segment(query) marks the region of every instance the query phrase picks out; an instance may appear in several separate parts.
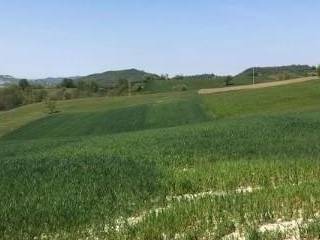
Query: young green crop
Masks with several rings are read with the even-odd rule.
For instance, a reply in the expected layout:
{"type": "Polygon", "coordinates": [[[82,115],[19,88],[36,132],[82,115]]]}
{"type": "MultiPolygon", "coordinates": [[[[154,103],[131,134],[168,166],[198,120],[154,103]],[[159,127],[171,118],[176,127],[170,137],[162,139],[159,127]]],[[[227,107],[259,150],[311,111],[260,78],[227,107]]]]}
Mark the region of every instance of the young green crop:
{"type": "MultiPolygon", "coordinates": [[[[319,182],[320,165],[318,159],[320,148],[317,144],[309,144],[310,138],[315,142],[320,141],[319,113],[312,112],[303,114],[293,114],[269,117],[256,117],[219,121],[197,125],[174,128],[96,137],[43,139],[27,141],[19,139],[2,141],[0,153],[2,165],[0,172],[1,180],[1,233],[3,238],[14,239],[34,237],[44,233],[62,232],[70,234],[68,239],[77,238],[78,230],[88,226],[99,226],[111,223],[121,216],[128,217],[156,206],[166,206],[166,196],[214,190],[232,190],[242,186],[263,187],[268,195],[271,188],[279,186],[286,191],[276,190],[282,201],[291,201],[291,197],[282,194],[293,194],[297,191],[294,185],[301,184],[315,184],[319,182]]],[[[184,205],[177,204],[169,223],[164,225],[161,219],[151,221],[151,228],[159,230],[150,235],[147,230],[139,230],[134,236],[155,236],[172,226],[171,233],[182,231],[193,221],[188,221],[182,226],[178,224],[183,216],[178,212],[192,213],[184,205]]],[[[194,202],[200,207],[191,206],[194,212],[223,209],[222,214],[240,214],[240,198],[248,202],[248,206],[258,204],[257,200],[240,196],[234,196],[236,200],[231,200],[237,209],[223,206],[217,207],[206,207],[200,202],[194,202]]],[[[302,194],[312,194],[317,199],[317,188],[306,188],[306,192],[302,194]]],[[[307,215],[314,214],[318,207],[314,205],[307,215]]],[[[293,205],[288,205],[289,212],[299,210],[293,205]]],[[[259,214],[250,211],[242,214],[259,214]]],[[[309,206],[310,199],[303,204],[309,206]]],[[[280,202],[275,197],[273,202],[280,202]]],[[[258,199],[266,199],[265,195],[258,199]]]]}

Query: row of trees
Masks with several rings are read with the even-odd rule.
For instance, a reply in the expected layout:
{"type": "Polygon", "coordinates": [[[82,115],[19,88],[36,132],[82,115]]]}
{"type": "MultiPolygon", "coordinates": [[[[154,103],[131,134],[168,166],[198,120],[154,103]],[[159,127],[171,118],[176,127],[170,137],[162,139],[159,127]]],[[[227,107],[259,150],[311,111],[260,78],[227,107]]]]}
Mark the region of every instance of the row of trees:
{"type": "MultiPolygon", "coordinates": [[[[76,81],[67,78],[62,80],[62,82],[55,87],[47,88],[43,86],[36,84],[25,79],[21,79],[17,84],[9,86],[4,88],[0,88],[0,110],[8,110],[22,105],[40,102],[48,101],[48,99],[52,101],[61,100],[67,100],[77,98],[90,97],[97,96],[116,95],[120,95],[124,91],[128,90],[128,80],[119,80],[117,85],[114,89],[110,89],[102,88],[94,81],[81,81],[83,80],[76,81]]],[[[132,87],[136,87],[135,85],[132,87]]]]}
{"type": "Polygon", "coordinates": [[[7,110],[23,105],[40,102],[60,100],[65,100],[84,97],[102,95],[106,94],[105,90],[100,88],[96,82],[88,82],[80,81],[76,83],[71,79],[64,79],[61,84],[58,85],[57,88],[49,88],[45,89],[42,85],[35,84],[25,79],[20,79],[18,84],[7,86],[9,87],[0,88],[0,110],[7,110]]]}
{"type": "Polygon", "coordinates": [[[44,101],[48,96],[48,92],[46,90],[37,88],[37,87],[33,88],[26,80],[20,80],[18,85],[14,85],[0,89],[0,110],[8,110],[22,105],[44,101]]]}

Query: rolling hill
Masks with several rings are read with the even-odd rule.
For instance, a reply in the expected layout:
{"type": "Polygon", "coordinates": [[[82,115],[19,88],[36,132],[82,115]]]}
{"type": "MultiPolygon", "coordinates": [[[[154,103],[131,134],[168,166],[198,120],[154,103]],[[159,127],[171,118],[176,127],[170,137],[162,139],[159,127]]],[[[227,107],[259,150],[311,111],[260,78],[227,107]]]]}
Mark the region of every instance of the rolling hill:
{"type": "MultiPolygon", "coordinates": [[[[135,82],[144,86],[144,92],[151,93],[173,91],[178,91],[182,89],[191,90],[198,90],[204,88],[213,88],[224,87],[225,85],[226,76],[220,76],[213,74],[204,74],[185,76],[176,76],[168,79],[164,79],[155,74],[135,69],[125,69],[127,70],[112,71],[108,71],[101,73],[97,73],[86,76],[65,77],[77,81],[95,81],[102,87],[109,88],[113,88],[117,86],[120,80],[127,80],[134,84],[135,82]]],[[[255,67],[255,77],[257,83],[284,80],[316,75],[316,71],[315,67],[304,65],[289,65],[291,66],[269,67],[255,67]]],[[[237,85],[243,85],[252,83],[253,68],[250,68],[234,76],[232,84],[237,85]]],[[[58,84],[65,78],[59,77],[49,77],[42,79],[35,79],[29,80],[35,83],[47,86],[53,86],[58,84]]],[[[0,85],[13,83],[17,83],[19,79],[6,75],[2,75],[0,78],[0,85]]]]}
{"type": "MultiPolygon", "coordinates": [[[[291,65],[287,66],[264,67],[254,67],[255,73],[255,77],[256,83],[261,83],[273,81],[278,81],[298,78],[312,76],[316,76],[316,68],[308,65],[291,65]]],[[[234,77],[234,84],[238,85],[249,84],[252,82],[253,72],[253,68],[250,68],[235,76],[234,77]]]]}
{"type": "MultiPolygon", "coordinates": [[[[221,88],[226,86],[226,80],[227,76],[220,76],[213,74],[199,74],[201,75],[183,76],[179,76],[168,79],[170,80],[156,79],[152,79],[146,82],[144,88],[145,92],[166,92],[171,91],[192,90],[196,90],[210,88],[221,88]]],[[[269,67],[255,67],[255,83],[262,83],[286,80],[306,77],[313,76],[317,76],[315,67],[310,66],[306,65],[289,65],[291,66],[269,67]]],[[[252,83],[253,75],[253,68],[250,68],[234,76],[231,82],[231,85],[247,85],[252,83]]]]}
{"type": "Polygon", "coordinates": [[[320,229],[320,220],[317,215],[320,210],[319,176],[320,172],[319,145],[320,137],[320,80],[283,86],[200,96],[193,92],[171,92],[127,97],[82,99],[58,102],[59,114],[48,115],[42,104],[24,106],[11,111],[0,113],[0,239],[112,239],[233,239],[228,236],[242,236],[248,239],[284,239],[275,235],[277,226],[299,226],[299,237],[314,240],[320,229]],[[269,232],[261,231],[272,223],[269,232]]]}
{"type": "Polygon", "coordinates": [[[110,88],[110,87],[114,87],[118,84],[119,80],[125,79],[133,83],[139,82],[142,83],[145,79],[146,77],[150,76],[155,77],[159,77],[155,74],[147,73],[146,72],[135,69],[127,69],[129,70],[110,71],[94,74],[88,76],[82,77],[77,80],[82,81],[96,81],[100,86],[110,88]]]}
{"type": "Polygon", "coordinates": [[[0,87],[3,86],[9,85],[11,84],[15,84],[20,80],[18,79],[8,75],[0,75],[0,87]]]}
{"type": "Polygon", "coordinates": [[[308,82],[269,88],[200,96],[194,92],[166,93],[114,98],[93,98],[58,102],[59,114],[48,115],[43,105],[37,104],[22,107],[12,111],[0,113],[0,157],[1,161],[0,180],[0,235],[2,239],[26,239],[44,236],[48,239],[77,239],[89,237],[96,239],[156,239],[164,235],[170,237],[179,234],[185,239],[195,236],[206,238],[220,239],[236,232],[246,235],[257,234],[265,239],[270,235],[258,231],[266,224],[286,219],[293,221],[303,212],[305,219],[313,219],[312,229],[301,228],[301,236],[311,237],[319,231],[316,213],[320,210],[318,185],[320,169],[319,155],[320,149],[316,142],[320,141],[319,115],[320,83],[318,79],[308,82]]]}

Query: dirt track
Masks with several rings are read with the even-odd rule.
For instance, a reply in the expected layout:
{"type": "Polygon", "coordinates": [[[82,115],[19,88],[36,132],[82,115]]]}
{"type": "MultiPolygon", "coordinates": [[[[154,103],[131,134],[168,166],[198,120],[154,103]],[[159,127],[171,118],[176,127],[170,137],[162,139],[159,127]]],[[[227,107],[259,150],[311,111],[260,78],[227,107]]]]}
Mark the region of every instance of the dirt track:
{"type": "Polygon", "coordinates": [[[202,89],[197,92],[201,95],[227,92],[232,91],[244,90],[248,89],[255,89],[271,87],[285,85],[297,83],[300,83],[313,80],[319,79],[319,77],[304,77],[306,78],[301,78],[289,80],[281,81],[274,82],[262,83],[251,85],[235,86],[220,88],[206,89],[202,89]]]}

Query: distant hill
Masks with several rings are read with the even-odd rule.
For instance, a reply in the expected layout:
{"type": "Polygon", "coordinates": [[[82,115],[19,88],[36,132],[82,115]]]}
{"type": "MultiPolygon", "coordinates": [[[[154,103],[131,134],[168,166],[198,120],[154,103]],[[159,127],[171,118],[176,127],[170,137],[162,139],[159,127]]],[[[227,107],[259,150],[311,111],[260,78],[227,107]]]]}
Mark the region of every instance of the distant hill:
{"type": "MultiPolygon", "coordinates": [[[[37,79],[29,79],[27,80],[31,83],[38,84],[45,86],[54,86],[60,83],[65,78],[61,77],[47,77],[49,78],[37,79]]],[[[13,84],[18,84],[20,78],[16,78],[12,76],[8,75],[0,75],[0,87],[1,87],[13,84]]],[[[75,80],[76,79],[81,78],[76,76],[74,77],[67,77],[67,78],[75,80]]]]}
{"type": "MultiPolygon", "coordinates": [[[[66,79],[63,77],[47,77],[49,78],[40,79],[30,80],[34,83],[46,86],[55,86],[61,83],[63,79],[66,79]]],[[[73,76],[75,77],[66,77],[66,78],[75,80],[80,78],[82,77],[77,76],[73,76]]]]}
{"type": "MultiPolygon", "coordinates": [[[[80,77],[81,76],[66,77],[67,78],[80,81],[80,80],[85,81],[96,81],[100,86],[105,87],[115,87],[120,79],[125,79],[133,83],[142,82],[147,76],[158,78],[159,76],[155,74],[148,73],[140,70],[134,69],[127,69],[129,70],[109,71],[104,72],[80,77]]],[[[60,83],[65,77],[48,77],[49,78],[37,79],[27,79],[31,82],[47,86],[54,86],[60,83]]],[[[3,86],[11,84],[17,84],[20,79],[7,75],[0,75],[0,86],[3,86]]]]}
{"type": "MultiPolygon", "coordinates": [[[[80,77],[79,76],[67,77],[76,81],[96,81],[101,87],[112,88],[116,87],[120,80],[127,80],[133,83],[143,83],[145,91],[150,92],[172,91],[181,88],[190,90],[195,89],[221,87],[225,86],[225,76],[220,76],[213,74],[204,74],[189,76],[178,76],[171,78],[164,78],[157,75],[140,70],[134,69],[126,69],[128,70],[108,71],[102,73],[98,73],[80,77]],[[150,77],[147,82],[145,80],[150,77]]],[[[256,83],[260,83],[267,82],[284,80],[302,77],[315,75],[316,71],[315,67],[304,65],[291,65],[287,66],[263,67],[255,67],[255,77],[256,83]]],[[[235,85],[240,85],[249,84],[252,82],[253,68],[250,68],[234,76],[232,83],[235,85]]],[[[37,79],[29,79],[29,81],[38,84],[51,87],[60,84],[64,77],[47,77],[49,78],[37,79]]],[[[17,84],[20,79],[7,75],[0,75],[0,87],[1,87],[11,84],[17,84]]]]}
{"type": "MultiPolygon", "coordinates": [[[[265,82],[285,80],[315,75],[316,71],[315,67],[314,67],[307,65],[291,65],[287,66],[265,67],[256,67],[255,70],[255,78],[257,83],[261,82],[265,82]]],[[[253,68],[250,68],[246,70],[239,74],[234,77],[234,84],[247,84],[252,81],[253,73],[253,68]]]]}
{"type": "Polygon", "coordinates": [[[140,70],[134,69],[127,69],[129,70],[109,71],[105,72],[96,74],[94,74],[87,76],[78,78],[77,80],[88,81],[96,81],[100,86],[107,87],[115,87],[119,81],[119,80],[124,79],[125,79],[132,82],[133,83],[139,82],[143,82],[145,78],[149,76],[152,77],[159,77],[155,74],[153,74],[145,72],[140,70]]]}
{"type": "Polygon", "coordinates": [[[5,86],[10,84],[14,84],[18,82],[20,80],[9,75],[0,75],[0,86],[5,86]]]}

